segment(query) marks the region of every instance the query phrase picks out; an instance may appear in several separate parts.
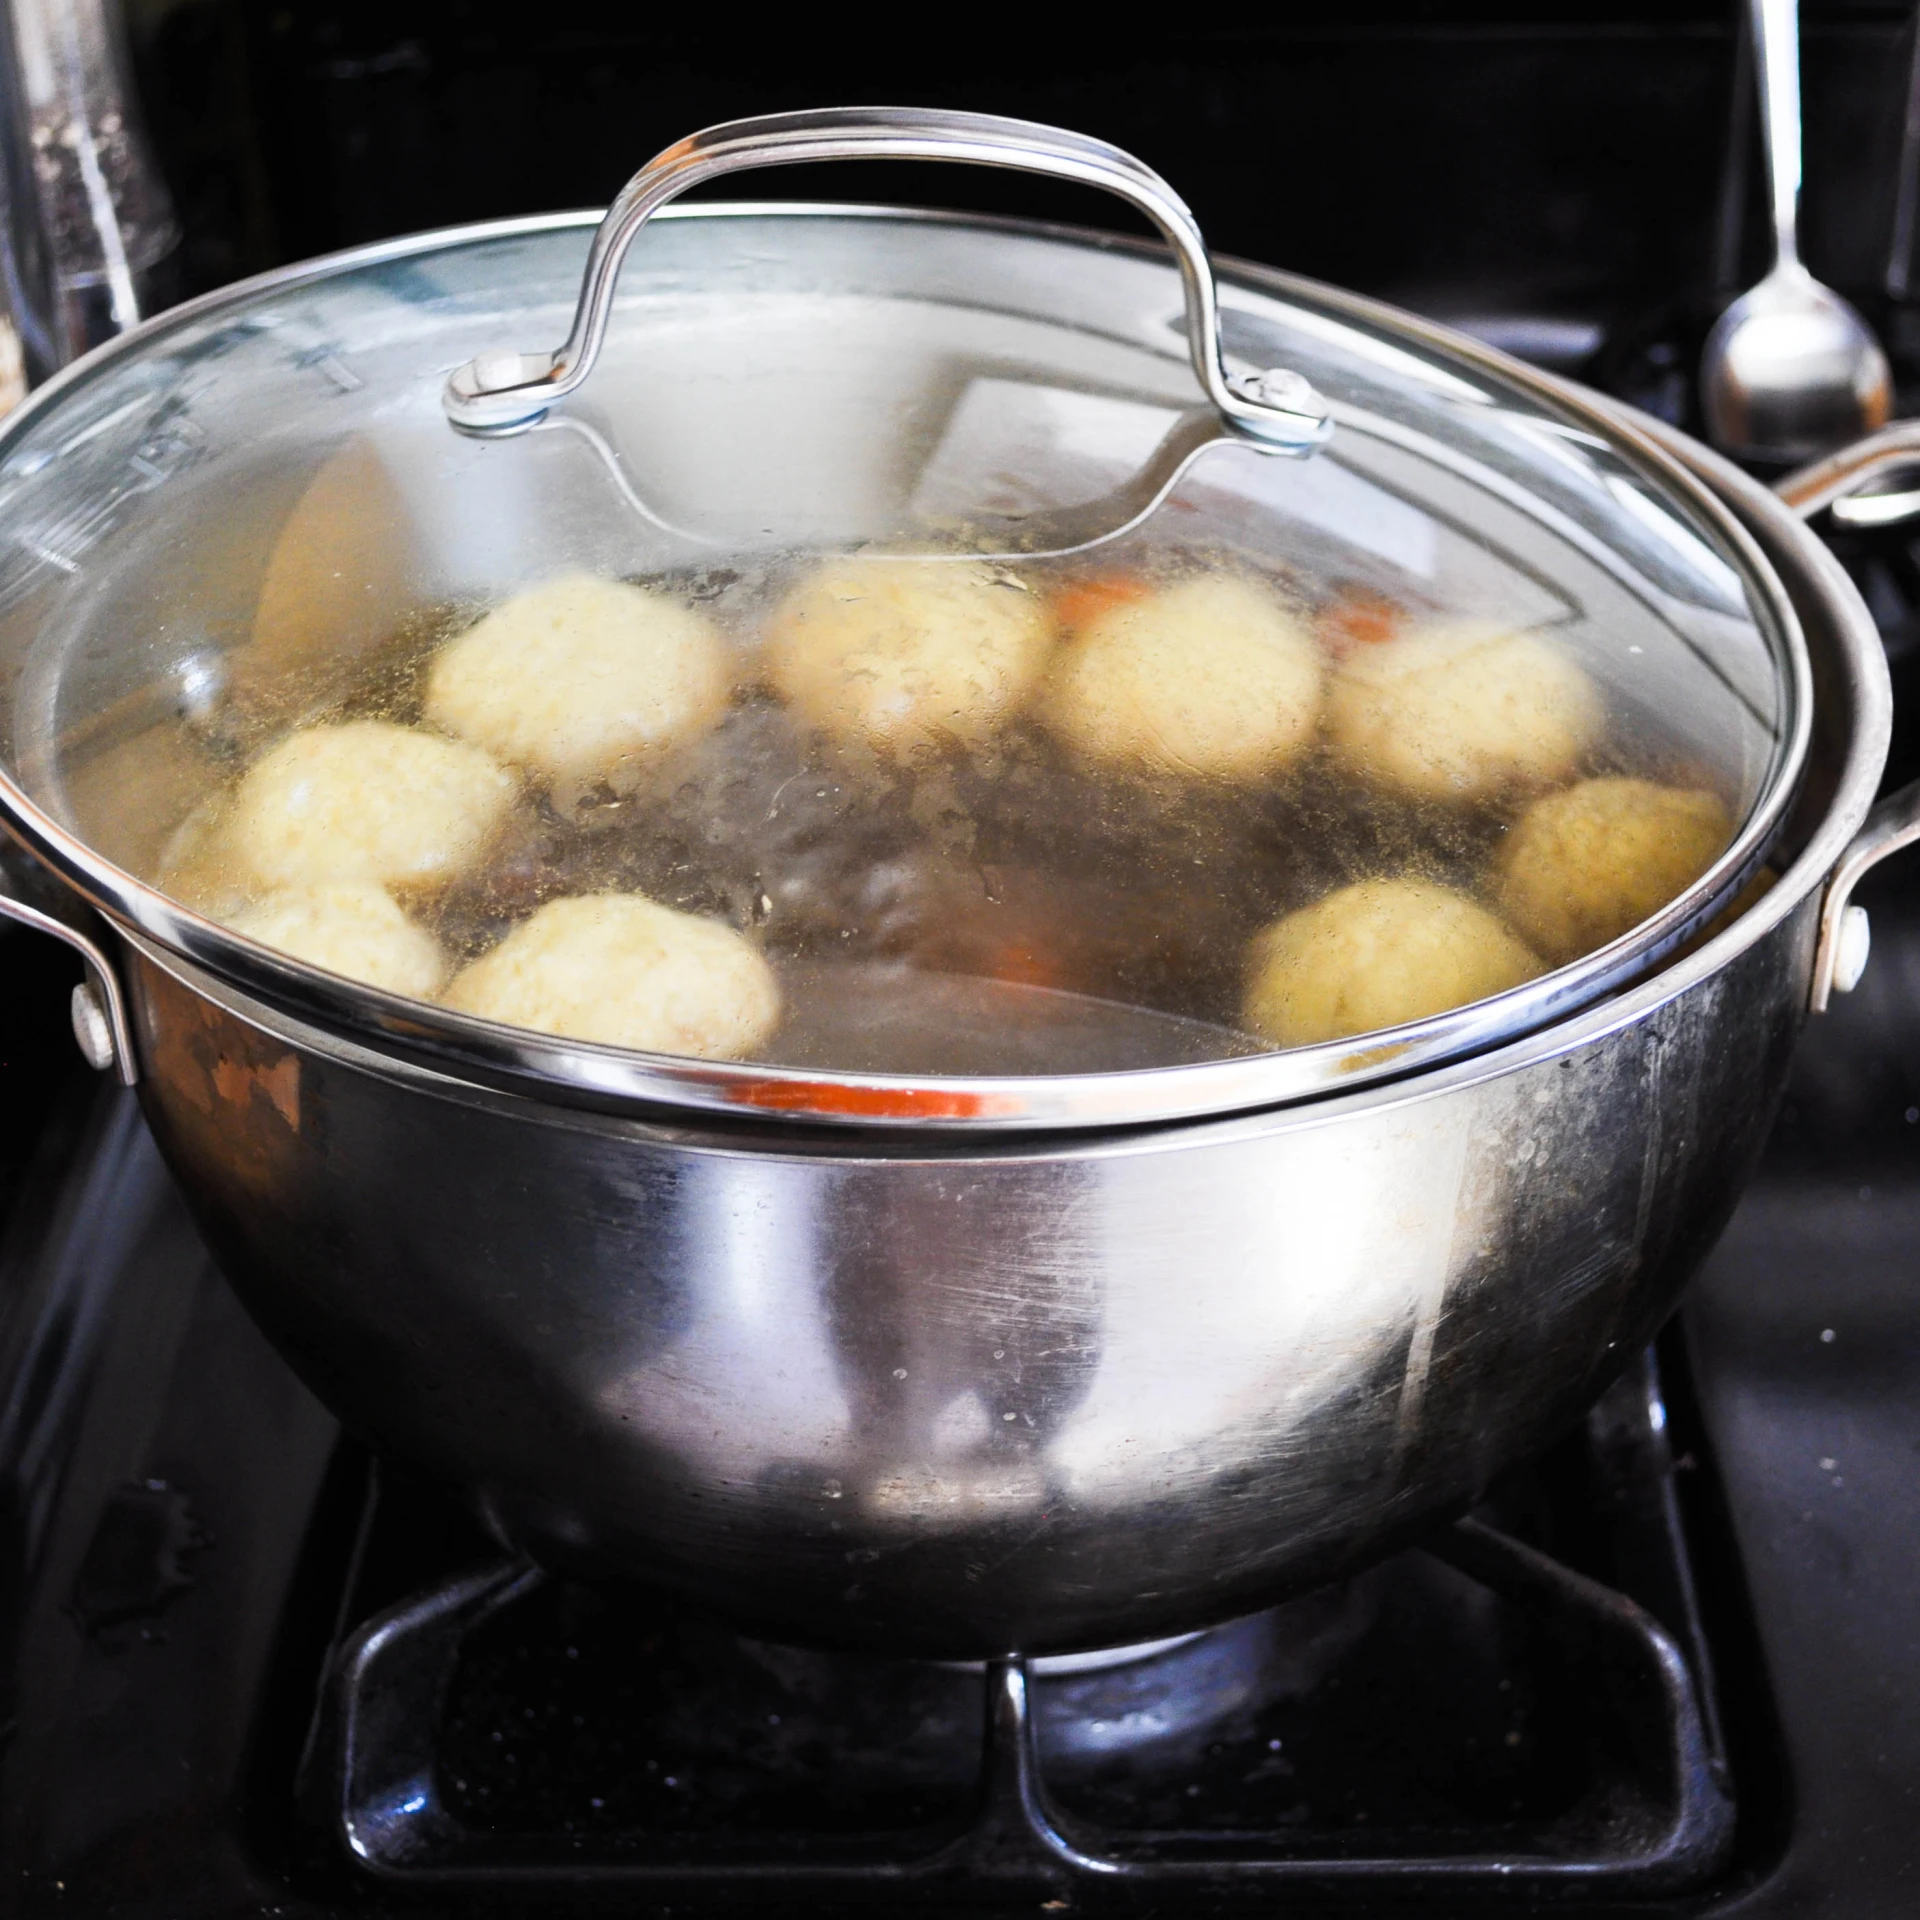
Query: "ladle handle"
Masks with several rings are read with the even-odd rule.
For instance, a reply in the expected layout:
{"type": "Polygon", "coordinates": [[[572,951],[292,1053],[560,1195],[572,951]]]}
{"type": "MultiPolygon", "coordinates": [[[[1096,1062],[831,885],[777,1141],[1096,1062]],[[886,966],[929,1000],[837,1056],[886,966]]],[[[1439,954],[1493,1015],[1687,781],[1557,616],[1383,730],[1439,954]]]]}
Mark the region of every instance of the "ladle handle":
{"type": "Polygon", "coordinates": [[[1204,242],[1190,211],[1157,173],[1114,145],[1060,129],[1003,116],[879,106],[787,113],[725,123],[690,136],[663,151],[636,174],[609,209],[592,242],[570,335],[556,352],[528,354],[507,350],[479,355],[448,378],[444,407],[454,424],[469,432],[498,433],[522,429],[586,380],[603,345],[619,269],[630,245],[651,215],[696,185],[747,169],[844,159],[963,162],[1024,171],[1111,191],[1145,215],[1166,238],[1182,270],[1190,360],[1210,401],[1231,426],[1276,452],[1308,454],[1332,432],[1326,410],[1303,377],[1280,370],[1231,377],[1223,364],[1215,283],[1204,242]]]}
{"type": "Polygon", "coordinates": [[[1797,223],[1802,181],[1803,141],[1800,86],[1798,0],[1751,0],[1751,22],[1777,268],[1799,266],[1797,223]]]}

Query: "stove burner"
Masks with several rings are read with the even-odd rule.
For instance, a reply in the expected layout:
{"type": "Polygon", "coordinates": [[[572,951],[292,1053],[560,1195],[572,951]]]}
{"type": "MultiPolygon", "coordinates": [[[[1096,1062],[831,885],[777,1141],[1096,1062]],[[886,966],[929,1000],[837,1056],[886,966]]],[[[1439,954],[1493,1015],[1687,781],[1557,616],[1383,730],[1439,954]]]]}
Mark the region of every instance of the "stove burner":
{"type": "Polygon", "coordinates": [[[1727,1857],[1734,1815],[1669,1489],[1643,1494],[1634,1458],[1665,1448],[1650,1359],[1589,1421],[1594,1484],[1621,1537],[1613,1565],[1635,1570],[1640,1599],[1609,1587],[1482,1521],[1466,1521],[1368,1573],[1225,1626],[1093,1665],[1006,1659],[986,1668],[786,1648],[739,1637],[665,1599],[599,1595],[513,1562],[440,1583],[368,1619],[337,1654],[302,1793],[365,1870],[407,1885],[749,1890],[804,1885],[822,1895],[999,1892],[1097,1903],[1111,1889],[1225,1892],[1430,1881],[1485,1890],[1567,1887],[1640,1895],[1698,1883],[1727,1857]]]}

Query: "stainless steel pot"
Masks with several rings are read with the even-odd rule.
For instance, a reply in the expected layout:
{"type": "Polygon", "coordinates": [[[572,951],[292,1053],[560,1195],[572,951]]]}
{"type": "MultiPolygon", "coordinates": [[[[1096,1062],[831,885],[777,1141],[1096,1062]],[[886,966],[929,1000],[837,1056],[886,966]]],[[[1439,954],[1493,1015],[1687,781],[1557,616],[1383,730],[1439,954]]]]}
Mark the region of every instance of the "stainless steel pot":
{"type": "MultiPolygon", "coordinates": [[[[1248,1111],[1223,1080],[1217,1115],[1051,1131],[829,1126],[671,1106],[672,1082],[552,1099],[480,1058],[462,1067],[426,1028],[325,1018],[326,1001],[299,1004],[116,909],[107,936],[44,919],[88,959],[82,1040],[137,1084],[157,1135],[236,1287],[320,1395],[376,1442],[468,1487],[500,1534],[553,1562],[676,1585],[769,1632],[964,1657],[1112,1644],[1190,1628],[1359,1561],[1450,1510],[1575,1414],[1661,1322],[1723,1223],[1764,1136],[1802,1019],[1865,960],[1850,888],[1867,865],[1920,833],[1920,792],[1868,812],[1887,748],[1888,692],[1877,636],[1843,573],[1786,508],[1697,447],[1667,441],[1739,524],[1807,637],[1812,745],[1774,888],[1740,918],[1651,977],[1516,1041],[1352,1092],[1248,1111]]],[[[1403,316],[1254,269],[1235,269],[1233,287],[1307,302],[1551,393],[1551,386],[1403,316]]],[[[1826,472],[1824,498],[1915,449],[1909,434],[1826,472]]],[[[10,819],[46,854],[58,837],[14,795],[10,819]]]]}
{"type": "Polygon", "coordinates": [[[1733,926],[1631,993],[1506,1049],[1387,1087],[1210,1124],[977,1143],[573,1111],[458,1080],[279,1013],[124,928],[92,961],[106,979],[124,970],[144,1105],[227,1270],[262,1323],[326,1400],[380,1444],[470,1487],[500,1534],[555,1562],[672,1583],[768,1630],[960,1657],[1118,1642],[1187,1628],[1356,1562],[1447,1511],[1574,1415],[1659,1324],[1723,1224],[1765,1134],[1802,1018],[1829,985],[1853,879],[1920,828],[1920,795],[1909,789],[1866,820],[1888,733],[1888,695],[1876,634],[1843,574],[1789,513],[1701,450],[1685,450],[1762,542],[1809,631],[1818,684],[1814,765],[1797,828],[1805,843],[1777,886],[1733,926]]]}

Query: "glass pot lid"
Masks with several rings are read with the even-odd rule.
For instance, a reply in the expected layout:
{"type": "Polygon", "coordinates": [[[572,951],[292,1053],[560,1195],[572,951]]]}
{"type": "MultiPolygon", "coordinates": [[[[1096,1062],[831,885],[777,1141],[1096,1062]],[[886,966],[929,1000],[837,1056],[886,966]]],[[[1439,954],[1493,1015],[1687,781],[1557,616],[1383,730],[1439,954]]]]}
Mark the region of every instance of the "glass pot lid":
{"type": "Polygon", "coordinates": [[[1212,273],[1189,214],[1156,175],[1102,143],[1018,122],[887,108],[746,121],[683,141],[641,172],[608,216],[509,222],[371,248],[243,284],[165,316],[81,363],[0,430],[0,792],[16,831],[126,925],[228,983],[333,1029],[549,1096],[967,1127],[1128,1123],[1269,1104],[1412,1069],[1541,1025],[1654,967],[1754,882],[1791,798],[1808,734],[1808,670],[1792,608],[1738,525],[1684,470],[1571,390],[1405,316],[1254,268],[1212,273]],[[1171,248],[1015,224],[858,207],[664,203],[704,177],[836,155],[981,160],[1109,186],[1158,223],[1171,248]]]}

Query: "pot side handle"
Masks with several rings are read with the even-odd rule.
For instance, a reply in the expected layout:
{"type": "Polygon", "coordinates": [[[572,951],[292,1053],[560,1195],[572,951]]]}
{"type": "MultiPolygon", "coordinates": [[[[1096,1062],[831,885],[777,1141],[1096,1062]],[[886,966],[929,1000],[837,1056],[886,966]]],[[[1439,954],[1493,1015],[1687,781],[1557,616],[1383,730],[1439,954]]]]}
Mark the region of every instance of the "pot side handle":
{"type": "Polygon", "coordinates": [[[1328,411],[1303,376],[1281,369],[1230,376],[1222,358],[1217,290],[1203,238],[1192,214],[1164,179],[1132,155],[1106,142],[1043,124],[995,115],[918,108],[870,107],[790,112],[728,122],[694,133],[665,149],[635,174],[609,209],[592,242],[570,334],[557,351],[526,353],[505,349],[481,354],[452,373],[442,395],[446,415],[461,430],[482,435],[521,432],[586,380],[603,345],[620,267],[632,242],[652,215],[695,185],[747,169],[846,159],[958,162],[1029,172],[1112,192],[1144,215],[1165,237],[1182,271],[1190,359],[1211,406],[1250,443],[1276,453],[1310,455],[1333,431],[1328,411]]]}
{"type": "Polygon", "coordinates": [[[1775,483],[1774,492],[1803,520],[1830,508],[1836,525],[1857,529],[1894,525],[1920,513],[1920,489],[1854,498],[1861,486],[1892,472],[1920,469],[1920,419],[1899,420],[1829,455],[1793,471],[1775,483]]]}
{"type": "MultiPolygon", "coordinates": [[[[1851,902],[1856,885],[1872,867],[1920,838],[1920,780],[1878,802],[1836,866],[1824,898],[1810,994],[1811,1012],[1824,1013],[1834,992],[1851,991],[1865,967],[1870,937],[1866,911],[1851,902]]],[[[1853,498],[1859,488],[1890,472],[1920,467],[1920,420],[1902,420],[1783,477],[1774,487],[1783,502],[1804,520],[1830,509],[1836,524],[1858,528],[1894,525],[1920,512],[1920,490],[1853,498]]]]}
{"type": "Polygon", "coordinates": [[[1834,870],[1824,898],[1809,1001],[1812,1013],[1825,1012],[1833,992],[1849,992],[1858,981],[1867,961],[1869,937],[1866,909],[1852,904],[1852,894],[1860,879],[1879,862],[1920,839],[1920,781],[1913,782],[1875,805],[1834,870]]]}
{"type": "Polygon", "coordinates": [[[112,962],[104,948],[85,931],[25,900],[15,891],[16,881],[0,861],[0,918],[60,940],[80,956],[88,976],[74,987],[69,1005],[75,1038],[85,1059],[98,1070],[113,1069],[121,1084],[132,1088],[138,1081],[137,1061],[124,997],[112,962]]]}

